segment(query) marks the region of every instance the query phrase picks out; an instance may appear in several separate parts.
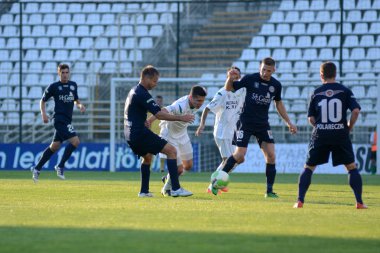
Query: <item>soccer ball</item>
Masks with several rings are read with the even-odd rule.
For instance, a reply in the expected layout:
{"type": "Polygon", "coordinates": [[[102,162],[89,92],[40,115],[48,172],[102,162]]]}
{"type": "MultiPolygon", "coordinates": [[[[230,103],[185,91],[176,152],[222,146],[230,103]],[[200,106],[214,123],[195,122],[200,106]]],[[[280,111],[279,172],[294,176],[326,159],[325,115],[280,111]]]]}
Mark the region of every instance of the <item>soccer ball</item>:
{"type": "Polygon", "coordinates": [[[211,176],[211,183],[213,187],[214,188],[218,189],[222,189],[226,187],[229,183],[229,174],[224,171],[220,170],[221,171],[215,171],[211,176]]]}

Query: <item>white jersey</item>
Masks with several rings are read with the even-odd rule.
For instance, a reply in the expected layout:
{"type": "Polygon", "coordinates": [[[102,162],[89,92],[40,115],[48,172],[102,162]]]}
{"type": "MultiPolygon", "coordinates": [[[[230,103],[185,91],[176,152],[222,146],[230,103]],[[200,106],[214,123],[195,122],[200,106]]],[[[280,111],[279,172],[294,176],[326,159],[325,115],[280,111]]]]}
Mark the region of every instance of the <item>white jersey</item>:
{"type": "Polygon", "coordinates": [[[216,115],[215,120],[213,133],[215,138],[224,139],[230,139],[232,140],[234,132],[236,128],[236,123],[239,118],[244,102],[246,93],[245,88],[240,89],[234,92],[230,91],[226,91],[225,88],[221,88],[214,96],[212,100],[206,107],[210,109],[216,115]]]}
{"type": "MultiPolygon", "coordinates": [[[[160,135],[161,137],[167,140],[172,139],[170,140],[175,140],[180,143],[185,143],[190,141],[187,131],[187,128],[190,123],[179,121],[168,121],[162,120],[160,124],[160,130],[161,128],[160,135]]],[[[199,109],[194,108],[190,108],[188,95],[187,95],[180,98],[165,108],[170,114],[176,115],[180,115],[191,114],[195,115],[199,109]]]]}

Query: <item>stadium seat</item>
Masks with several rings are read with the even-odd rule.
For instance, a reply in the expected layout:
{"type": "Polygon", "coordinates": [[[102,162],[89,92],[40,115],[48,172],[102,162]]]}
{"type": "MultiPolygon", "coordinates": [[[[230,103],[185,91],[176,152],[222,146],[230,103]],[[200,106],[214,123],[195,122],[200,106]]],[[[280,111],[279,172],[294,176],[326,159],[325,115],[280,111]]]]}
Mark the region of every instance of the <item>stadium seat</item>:
{"type": "Polygon", "coordinates": [[[328,34],[335,35],[337,32],[337,28],[335,23],[325,23],[323,26],[323,33],[326,35],[330,35],[328,34]]]}
{"type": "Polygon", "coordinates": [[[168,24],[172,24],[173,22],[173,15],[170,13],[162,13],[160,17],[159,23],[162,24],[166,25],[168,24]]]}
{"type": "Polygon", "coordinates": [[[29,65],[28,72],[37,73],[41,73],[43,68],[43,65],[41,61],[34,61],[36,62],[31,62],[29,65]]]}
{"type": "Polygon", "coordinates": [[[308,10],[309,8],[309,1],[305,0],[297,0],[299,1],[295,1],[295,4],[294,9],[297,10],[308,10]]]}
{"type": "Polygon", "coordinates": [[[374,10],[369,10],[372,8],[368,8],[366,12],[365,10],[362,21],[365,22],[373,22],[378,21],[377,14],[378,13],[374,10]]]}
{"type": "Polygon", "coordinates": [[[69,3],[67,7],[67,12],[70,13],[80,13],[82,10],[82,5],[79,3],[69,3]]]}
{"type": "Polygon", "coordinates": [[[89,25],[98,25],[100,21],[100,14],[96,13],[91,13],[87,15],[87,17],[86,24],[89,25]]]}
{"type": "Polygon", "coordinates": [[[282,42],[281,47],[286,48],[292,48],[296,46],[296,37],[294,36],[284,36],[282,40],[282,42]]]}
{"type": "Polygon", "coordinates": [[[56,81],[57,81],[58,77],[56,78],[55,78],[56,76],[52,74],[51,74],[46,73],[41,75],[39,83],[45,87],[46,85],[46,87],[50,84],[56,81]]]}
{"type": "Polygon", "coordinates": [[[367,34],[368,32],[368,24],[366,23],[359,23],[355,24],[353,32],[355,34],[367,34]]]}
{"type": "MultiPolygon", "coordinates": [[[[289,61],[281,61],[279,62],[278,63],[277,70],[281,72],[282,73],[287,73],[292,72],[292,63],[289,61]]],[[[257,67],[256,68],[257,70],[257,67]]]]}
{"type": "Polygon", "coordinates": [[[326,36],[315,36],[313,40],[312,47],[317,48],[325,48],[327,45],[327,40],[326,36]]]}
{"type": "Polygon", "coordinates": [[[93,48],[98,49],[105,49],[109,48],[108,41],[108,39],[106,38],[98,37],[95,41],[95,47],[93,48]]]}
{"type": "Polygon", "coordinates": [[[133,27],[130,25],[125,25],[121,26],[121,28],[120,35],[124,37],[127,37],[134,36],[133,27]]]}
{"type": "Polygon", "coordinates": [[[357,47],[359,44],[358,36],[354,35],[349,35],[345,37],[343,46],[346,47],[357,47]]]}
{"type": "Polygon", "coordinates": [[[255,50],[253,49],[243,49],[242,54],[240,58],[240,60],[251,61],[249,60],[254,60],[256,59],[255,55],[256,57],[255,50]]]}
{"type": "MultiPolygon", "coordinates": [[[[9,86],[1,86],[0,89],[0,99],[4,99],[12,97],[13,91],[12,93],[12,88],[9,86]]],[[[5,76],[6,78],[6,75],[5,76]]]]}
{"type": "MultiPolygon", "coordinates": [[[[366,59],[374,60],[378,60],[380,55],[380,48],[374,47],[375,48],[370,48],[368,49],[366,59]]],[[[365,57],[361,58],[364,59],[364,58],[365,57]]]]}
{"type": "Polygon", "coordinates": [[[286,17],[285,18],[284,23],[294,23],[299,22],[300,18],[299,17],[299,12],[297,11],[290,11],[286,13],[286,17]]]}
{"type": "Polygon", "coordinates": [[[59,62],[67,61],[68,57],[68,50],[60,49],[61,50],[56,50],[55,54],[54,59],[59,62]]]}
{"type": "Polygon", "coordinates": [[[270,35],[275,34],[275,28],[274,24],[263,24],[263,26],[261,28],[260,34],[265,35],[270,35]]]}
{"type": "Polygon", "coordinates": [[[380,33],[377,31],[380,31],[380,22],[374,23],[376,22],[372,23],[371,24],[370,28],[368,32],[371,34],[376,34],[380,33]]]}
{"type": "Polygon", "coordinates": [[[330,1],[326,1],[325,9],[330,10],[338,10],[340,9],[339,0],[328,0],[330,1]]]}
{"type": "Polygon", "coordinates": [[[360,40],[360,47],[371,47],[375,46],[375,39],[373,35],[363,35],[360,40]]]}
{"type": "Polygon", "coordinates": [[[24,82],[27,85],[38,85],[39,81],[39,77],[38,74],[27,74],[24,82]]]}
{"type": "Polygon", "coordinates": [[[153,25],[151,26],[150,27],[149,32],[149,36],[157,37],[162,36],[163,32],[163,28],[162,25],[153,25]]]}
{"type": "Polygon", "coordinates": [[[78,96],[80,96],[80,99],[88,99],[89,95],[88,92],[88,88],[87,86],[79,85],[78,90],[78,96]]]}
{"type": "Polygon", "coordinates": [[[378,98],[378,87],[374,85],[375,86],[371,86],[368,88],[367,95],[368,98],[378,98]]]}
{"type": "MultiPolygon", "coordinates": [[[[58,37],[62,36],[61,35],[61,33],[60,30],[61,32],[60,26],[56,25],[51,25],[47,27],[47,30],[46,35],[44,31],[43,34],[39,35],[40,36],[58,37]]],[[[58,38],[61,39],[63,38],[58,38]]]]}
{"type": "Polygon", "coordinates": [[[303,51],[303,59],[306,60],[314,60],[318,58],[317,54],[317,50],[313,48],[308,48],[303,51]]]}
{"type": "Polygon", "coordinates": [[[123,12],[125,9],[125,4],[123,3],[113,3],[111,9],[111,11],[109,12],[116,13],[123,13],[123,12]]]}
{"type": "Polygon", "coordinates": [[[257,53],[256,58],[259,59],[263,59],[263,58],[271,56],[271,51],[268,49],[261,49],[257,50],[257,53]]]}
{"type": "Polygon", "coordinates": [[[275,112],[273,113],[269,113],[268,118],[269,116],[268,120],[270,125],[273,126],[279,126],[280,124],[279,119],[279,115],[275,112]]]}
{"type": "Polygon", "coordinates": [[[36,86],[32,86],[29,91],[28,96],[28,98],[32,98],[33,100],[33,98],[38,99],[36,98],[41,98],[43,93],[41,87],[36,86]]]}
{"type": "Polygon", "coordinates": [[[90,27],[86,25],[79,25],[76,30],[76,36],[81,37],[89,36],[90,32],[90,27]]]}
{"type": "Polygon", "coordinates": [[[356,98],[365,98],[365,87],[363,86],[358,86],[360,85],[352,87],[352,89],[351,89],[354,94],[356,98]]]}
{"type": "Polygon", "coordinates": [[[321,34],[321,25],[318,23],[312,23],[307,26],[307,30],[306,33],[312,35],[317,35],[321,34]]]}
{"type": "Polygon", "coordinates": [[[110,14],[106,13],[108,14],[104,14],[103,13],[102,18],[100,23],[104,25],[110,25],[115,24],[115,16],[114,14],[110,14]]]}
{"type": "Polygon", "coordinates": [[[10,49],[14,49],[19,48],[20,44],[20,42],[19,38],[9,38],[7,43],[6,48],[10,49]]]}
{"type": "Polygon", "coordinates": [[[108,3],[100,3],[99,5],[98,3],[97,12],[103,13],[107,13],[111,12],[111,5],[108,3]]]}
{"type": "Polygon", "coordinates": [[[38,50],[32,49],[31,50],[27,50],[26,54],[25,55],[24,60],[29,61],[36,61],[34,60],[39,59],[39,54],[38,50]]]}
{"type": "Polygon", "coordinates": [[[377,125],[377,117],[376,113],[367,113],[364,120],[362,124],[364,126],[370,126],[372,127],[377,125]]]}
{"type": "Polygon", "coordinates": [[[252,40],[249,47],[254,48],[260,48],[265,46],[265,37],[263,36],[254,36],[252,39],[252,40]]]}
{"type": "Polygon", "coordinates": [[[148,49],[153,48],[153,41],[151,37],[142,37],[140,40],[139,44],[139,48],[142,49],[148,49]]]}
{"type": "Polygon", "coordinates": [[[296,73],[303,72],[307,72],[308,70],[308,65],[306,61],[296,61],[294,64],[293,71],[298,72],[296,73]]]}
{"type": "Polygon", "coordinates": [[[305,100],[298,100],[297,102],[297,100],[292,103],[290,111],[293,112],[304,112],[306,111],[307,103],[305,100]]]}
{"type": "Polygon", "coordinates": [[[361,60],[360,62],[359,60],[357,67],[357,71],[362,73],[365,72],[371,72],[372,70],[372,66],[370,61],[366,60],[361,60]]]}
{"type": "Polygon", "coordinates": [[[322,48],[320,51],[318,58],[319,59],[321,59],[323,61],[330,61],[335,59],[334,56],[333,50],[330,48],[322,48]]]}
{"type": "Polygon", "coordinates": [[[7,73],[13,70],[13,64],[11,62],[3,61],[4,62],[0,62],[0,84],[7,84],[8,78],[7,74],[1,74],[2,72],[7,73]]]}
{"type": "Polygon", "coordinates": [[[332,35],[334,36],[330,36],[328,43],[328,45],[327,46],[331,48],[336,48],[340,47],[340,36],[336,35],[332,35]]]}
{"type": "Polygon", "coordinates": [[[301,15],[300,21],[304,23],[310,23],[314,22],[314,13],[316,12],[310,11],[303,11],[301,15]]]}
{"type": "Polygon", "coordinates": [[[97,37],[104,33],[104,26],[100,25],[93,25],[92,27],[91,25],[91,30],[90,35],[94,37],[97,37]]]}
{"type": "Polygon", "coordinates": [[[309,9],[314,11],[315,10],[320,10],[325,8],[324,1],[322,0],[313,0],[315,1],[311,1],[310,6],[310,8],[309,9]]]}
{"type": "Polygon", "coordinates": [[[86,18],[85,14],[79,13],[74,13],[72,19],[71,24],[76,25],[82,25],[86,23],[86,18]]]}
{"type": "Polygon", "coordinates": [[[301,90],[300,98],[306,99],[310,99],[310,97],[313,93],[316,88],[317,87],[311,86],[305,86],[307,87],[303,87],[302,92],[301,90]]]}
{"type": "Polygon", "coordinates": [[[366,112],[372,112],[374,108],[373,104],[374,104],[372,99],[360,99],[362,100],[358,101],[361,107],[361,111],[366,112]]]}
{"type": "Polygon", "coordinates": [[[17,112],[9,112],[8,110],[6,118],[6,122],[10,125],[18,125],[19,123],[19,118],[20,120],[19,113],[17,112]]]}
{"type": "Polygon", "coordinates": [[[41,52],[39,58],[42,61],[48,61],[52,59],[53,59],[53,50],[48,49],[45,49],[40,51],[41,52]]]}
{"type": "Polygon", "coordinates": [[[307,126],[309,125],[308,118],[306,113],[298,113],[296,119],[297,117],[296,125],[299,126],[307,126]]]}
{"type": "Polygon", "coordinates": [[[33,112],[23,112],[22,115],[22,123],[28,125],[34,124],[36,116],[35,115],[33,112]]]}
{"type": "Polygon", "coordinates": [[[281,1],[281,3],[279,9],[280,10],[293,10],[294,8],[293,0],[288,0],[290,1],[281,1]]]}
{"type": "Polygon", "coordinates": [[[291,34],[298,35],[302,35],[306,33],[306,31],[305,24],[301,23],[297,23],[293,24],[291,31],[291,34]]]}
{"type": "Polygon", "coordinates": [[[96,11],[96,5],[93,3],[84,3],[82,7],[82,8],[81,12],[86,13],[95,13],[96,11]]]}
{"type": "Polygon", "coordinates": [[[71,24],[71,15],[66,13],[62,13],[58,15],[57,24],[62,25],[64,29],[64,26],[68,24],[71,24]]]}
{"type": "Polygon", "coordinates": [[[284,98],[289,99],[295,99],[300,97],[300,95],[299,88],[295,86],[291,86],[286,88],[284,94],[284,98]]]}
{"type": "MultiPolygon", "coordinates": [[[[347,18],[345,19],[344,20],[348,22],[360,22],[362,20],[361,16],[361,12],[358,10],[350,10],[352,11],[348,11],[347,18]]],[[[352,1],[346,1],[346,3],[350,2],[352,1]]],[[[346,9],[346,6],[345,7],[346,9]]]]}
{"type": "Polygon", "coordinates": [[[53,49],[59,49],[64,48],[64,42],[63,38],[59,37],[55,37],[53,38],[52,38],[50,46],[53,49]]]}
{"type": "Polygon", "coordinates": [[[281,23],[276,26],[276,34],[281,35],[288,35],[290,32],[290,25],[285,23],[281,23]]]}
{"type": "Polygon", "coordinates": [[[280,47],[281,41],[280,42],[280,37],[278,36],[269,36],[267,40],[266,47],[272,48],[276,48],[280,47]]]}
{"type": "Polygon", "coordinates": [[[287,59],[286,51],[285,49],[281,49],[277,48],[276,50],[275,48],[272,55],[275,60],[280,60],[278,61],[285,60],[287,59]]]}
{"type": "Polygon", "coordinates": [[[356,71],[355,61],[344,60],[342,64],[343,71],[344,73],[356,71]]]}
{"type": "Polygon", "coordinates": [[[306,36],[299,36],[297,40],[297,44],[296,47],[299,48],[310,48],[311,46],[311,38],[312,37],[304,35],[306,36]]]}
{"type": "Polygon", "coordinates": [[[282,11],[273,11],[270,18],[268,22],[271,23],[282,23],[284,20],[284,12],[282,11]]]}
{"type": "Polygon", "coordinates": [[[29,17],[29,19],[27,23],[30,25],[38,25],[42,24],[42,15],[40,14],[30,14],[29,17]]]}
{"type": "Polygon", "coordinates": [[[302,58],[302,51],[299,49],[292,48],[294,49],[290,49],[288,53],[288,60],[301,60],[302,58]]]}
{"type": "MultiPolygon", "coordinates": [[[[257,61],[249,61],[247,64],[245,71],[247,73],[253,73],[258,71],[259,67],[259,65],[257,61]]],[[[224,80],[225,78],[225,73],[224,75],[224,80]]]]}
{"type": "Polygon", "coordinates": [[[354,48],[351,50],[350,59],[353,60],[361,60],[365,58],[365,50],[362,48],[354,48]]]}

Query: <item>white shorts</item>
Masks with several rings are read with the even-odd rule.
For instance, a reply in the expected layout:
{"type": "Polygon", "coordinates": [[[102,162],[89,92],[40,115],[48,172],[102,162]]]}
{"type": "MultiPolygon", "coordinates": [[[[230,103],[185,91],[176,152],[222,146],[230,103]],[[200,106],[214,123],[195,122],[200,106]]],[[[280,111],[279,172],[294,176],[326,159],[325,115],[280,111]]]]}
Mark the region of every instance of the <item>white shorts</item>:
{"type": "MultiPolygon", "coordinates": [[[[192,160],[193,158],[193,150],[192,146],[191,141],[189,141],[185,143],[179,143],[172,140],[167,141],[176,148],[177,152],[177,165],[182,165],[182,161],[185,160],[185,161],[192,160]]],[[[159,154],[160,158],[164,158],[167,159],[167,157],[165,154],[161,153],[159,154]]]]}
{"type": "Polygon", "coordinates": [[[215,141],[218,148],[220,152],[222,158],[226,157],[227,158],[231,156],[235,150],[236,146],[232,145],[232,139],[223,139],[215,138],[215,141]]]}

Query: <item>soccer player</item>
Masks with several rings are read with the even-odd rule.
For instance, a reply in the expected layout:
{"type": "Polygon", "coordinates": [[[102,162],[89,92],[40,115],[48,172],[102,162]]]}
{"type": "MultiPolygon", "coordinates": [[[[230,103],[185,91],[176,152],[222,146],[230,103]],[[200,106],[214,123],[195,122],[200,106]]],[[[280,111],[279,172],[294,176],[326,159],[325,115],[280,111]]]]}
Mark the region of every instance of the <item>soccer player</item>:
{"type": "MultiPolygon", "coordinates": [[[[276,174],[275,159],[274,141],[268,120],[268,113],[271,100],[275,101],[276,108],[288,127],[291,134],[297,133],[297,127],[290,121],[285,108],[281,100],[281,83],[272,76],[275,71],[275,61],[269,57],[263,59],[260,64],[259,73],[249,74],[245,76],[239,81],[235,81],[239,72],[233,69],[228,72],[225,88],[228,91],[238,90],[244,87],[246,88],[246,94],[243,109],[237,124],[236,137],[236,143],[237,147],[233,154],[226,161],[222,170],[228,173],[233,169],[235,165],[244,162],[244,158],[246,154],[249,140],[252,134],[255,136],[266,160],[266,168],[267,188],[265,197],[270,198],[278,198],[278,196],[273,190],[273,186],[276,174]]],[[[212,187],[212,191],[215,195],[219,192],[212,187]]]]}
{"type": "MultiPolygon", "coordinates": [[[[233,144],[233,136],[236,129],[236,123],[239,117],[244,102],[245,94],[245,88],[240,89],[236,92],[232,91],[228,91],[223,87],[215,94],[211,102],[203,110],[199,126],[195,134],[196,136],[200,136],[204,129],[206,120],[209,112],[213,112],[216,116],[214,124],[214,129],[213,133],[215,142],[219,150],[222,160],[221,164],[218,166],[217,170],[221,170],[227,158],[233,154],[235,147],[233,144]]],[[[234,66],[227,70],[235,69],[239,72],[234,81],[240,79],[241,75],[240,69],[234,66]]],[[[209,193],[212,189],[211,184],[208,188],[209,193]]]]}
{"type": "Polygon", "coordinates": [[[148,65],[142,69],[140,76],[140,82],[130,90],[126,99],[124,113],[124,131],[125,137],[130,147],[135,154],[142,157],[141,170],[141,188],[138,197],[153,197],[153,193],[149,192],[150,166],[153,156],[160,152],[167,155],[167,166],[172,181],[171,196],[176,197],[182,197],[191,196],[192,193],[182,188],[179,182],[177,169],[177,152],[175,147],[162,138],[155,134],[148,128],[149,124],[146,120],[148,111],[152,113],[157,119],[171,121],[193,122],[195,116],[190,114],[178,115],[173,115],[166,112],[159,107],[148,91],[154,89],[157,85],[159,77],[159,72],[155,67],[148,65]]]}
{"type": "Polygon", "coordinates": [[[365,209],[368,207],[362,203],[362,180],[355,163],[354,154],[349,134],[352,130],[360,112],[360,107],[356,100],[352,91],[343,85],[336,82],[336,67],[334,63],[330,62],[321,63],[320,70],[320,77],[323,84],[313,92],[308,110],[308,117],[309,123],[313,126],[313,130],[309,144],[308,153],[304,169],[299,178],[299,185],[298,202],[294,204],[294,208],[302,208],[303,206],[306,193],[311,183],[312,174],[317,165],[327,163],[329,159],[330,153],[332,153],[332,158],[333,166],[344,164],[348,171],[349,183],[354,193],[356,200],[356,209],[365,209]],[[348,108],[351,112],[351,117],[347,123],[347,112],[348,108]]]}
{"type": "MultiPolygon", "coordinates": [[[[178,175],[181,175],[187,171],[190,171],[193,166],[193,150],[191,142],[187,132],[187,128],[190,122],[183,122],[177,121],[173,122],[169,121],[161,121],[160,126],[161,130],[159,135],[166,140],[177,149],[177,157],[178,175]]],[[[172,115],[187,115],[185,114],[195,115],[204,102],[207,94],[205,89],[200,86],[193,86],[191,89],[189,94],[178,99],[168,106],[163,108],[162,110],[172,115]]],[[[162,195],[166,196],[170,195],[170,189],[172,184],[171,175],[170,173],[163,178],[164,185],[161,191],[162,195]]],[[[151,123],[155,120],[154,116],[148,119],[149,123],[151,123]]],[[[166,154],[160,154],[160,157],[166,158],[166,154]]]]}
{"type": "Polygon", "coordinates": [[[40,172],[43,166],[51,157],[55,152],[59,150],[60,146],[63,141],[67,140],[70,142],[66,147],[63,155],[59,164],[55,166],[58,178],[65,179],[64,172],[64,167],[65,163],[70,157],[72,153],[78,146],[80,142],[79,138],[76,133],[72,124],[71,125],[74,103],[82,114],[86,109],[80,101],[78,97],[78,90],[77,83],[69,80],[70,76],[70,70],[68,64],[60,64],[58,67],[58,73],[60,80],[57,82],[50,84],[44,92],[42,99],[40,101],[40,109],[43,122],[48,124],[49,120],[45,105],[49,98],[53,97],[55,102],[53,120],[55,130],[52,143],[44,151],[37,164],[31,168],[33,181],[37,183],[39,178],[40,172]]]}

